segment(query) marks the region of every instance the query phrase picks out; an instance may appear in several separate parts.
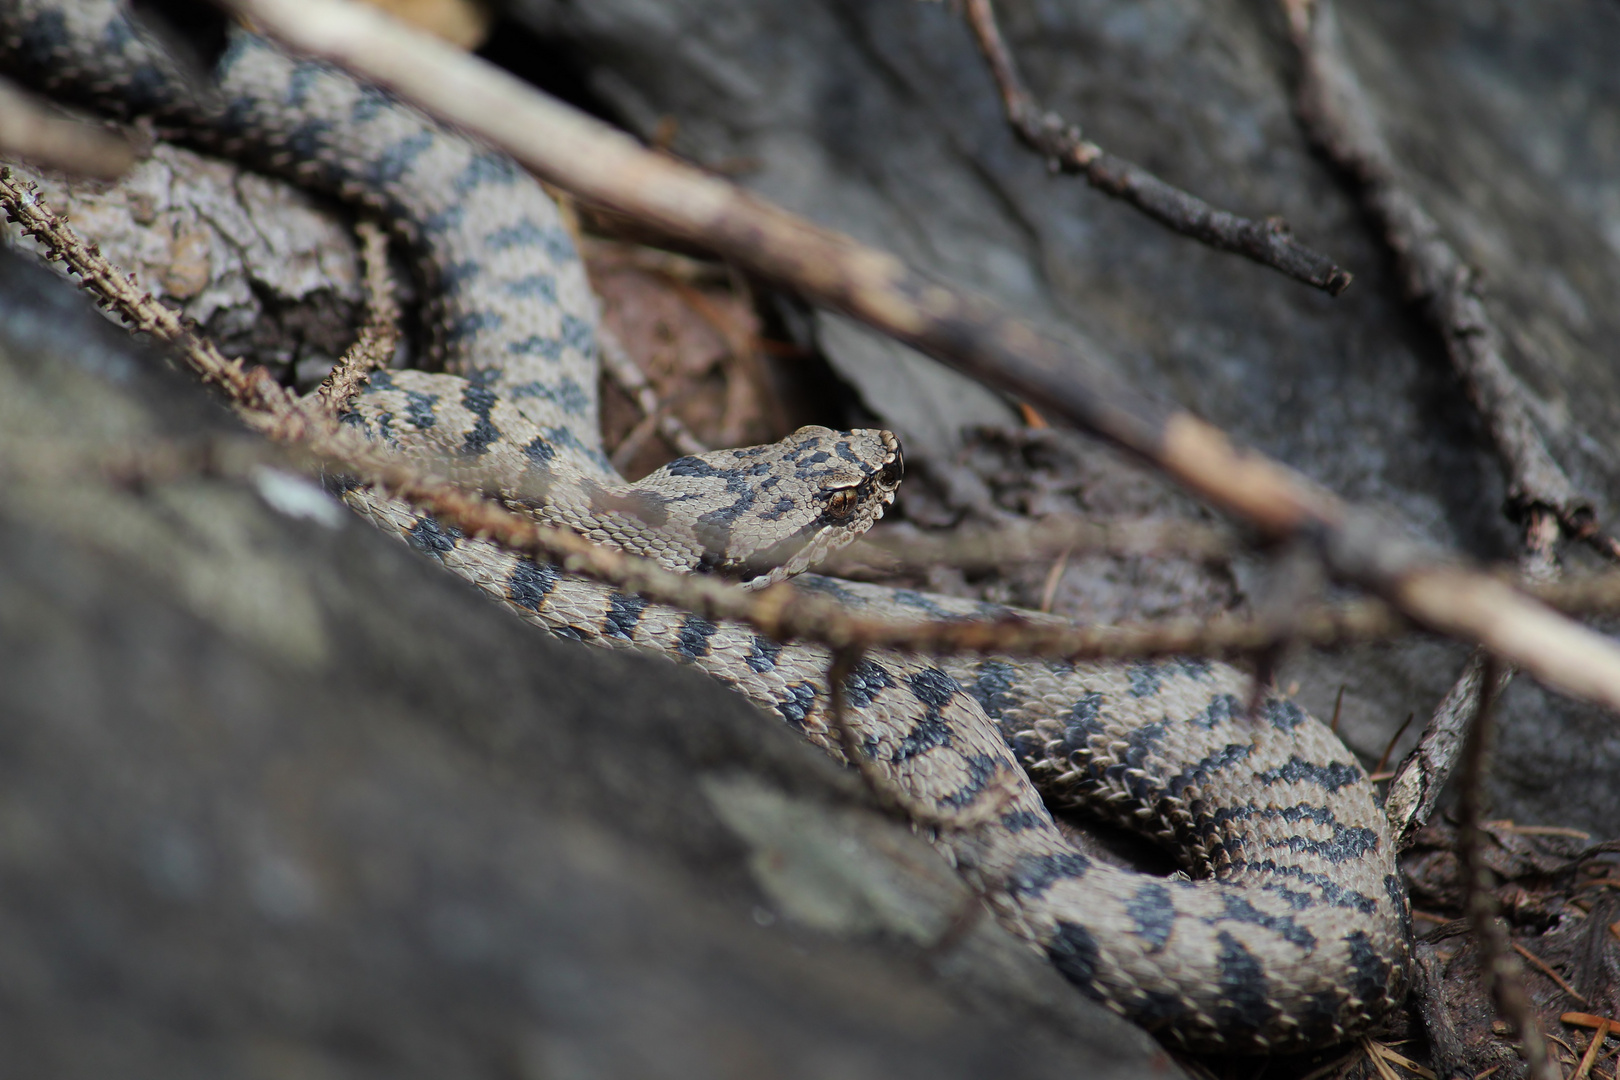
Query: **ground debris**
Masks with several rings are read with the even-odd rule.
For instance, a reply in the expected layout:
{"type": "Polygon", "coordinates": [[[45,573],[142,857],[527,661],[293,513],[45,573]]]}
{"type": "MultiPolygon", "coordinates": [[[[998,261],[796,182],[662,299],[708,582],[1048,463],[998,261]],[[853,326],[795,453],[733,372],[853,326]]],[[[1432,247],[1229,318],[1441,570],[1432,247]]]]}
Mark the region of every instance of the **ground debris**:
{"type": "MultiPolygon", "coordinates": [[[[1620,1018],[1620,842],[1595,843],[1577,830],[1522,825],[1501,820],[1484,823],[1482,861],[1495,878],[1494,892],[1508,926],[1511,944],[1524,964],[1528,994],[1551,1051],[1567,1075],[1579,1068],[1595,1032],[1567,1020],[1571,1014],[1620,1018]]],[[[1420,936],[1418,956],[1423,975],[1416,994],[1442,1075],[1476,1076],[1494,1067],[1503,1078],[1523,1075],[1515,1040],[1491,1004],[1476,942],[1462,917],[1463,890],[1456,851],[1457,829],[1443,820],[1422,830],[1404,860],[1420,936]]],[[[1589,1076],[1613,1078],[1618,1039],[1587,1064],[1589,1076]]]]}

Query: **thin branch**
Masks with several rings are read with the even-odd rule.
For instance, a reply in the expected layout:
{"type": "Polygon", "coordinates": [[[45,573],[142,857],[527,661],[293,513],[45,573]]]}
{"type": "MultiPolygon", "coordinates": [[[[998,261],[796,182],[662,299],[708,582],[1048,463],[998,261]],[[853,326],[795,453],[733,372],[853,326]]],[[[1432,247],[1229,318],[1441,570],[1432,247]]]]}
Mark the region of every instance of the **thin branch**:
{"type": "Polygon", "coordinates": [[[222,0],[231,9],[299,51],[313,53],[389,88],[427,111],[507,150],[543,178],[576,195],[718,252],[743,270],[788,285],[815,303],[846,313],[962,371],[1136,454],[1207,500],[1271,536],[1310,535],[1334,574],[1380,593],[1426,629],[1483,645],[1564,693],[1620,710],[1620,645],[1566,620],[1504,584],[1421,554],[1392,535],[1387,522],[1360,512],[1281,464],[1233,447],[1222,432],[1189,414],[1151,401],[1122,385],[1097,364],[1022,324],[989,302],[923,277],[894,257],[813,225],[719,179],[638,147],[628,136],[540,93],[519,79],[397,23],[373,8],[346,0],[222,0]]]}
{"type": "Polygon", "coordinates": [[[1081,175],[1096,189],[1128,203],[1170,229],[1213,248],[1243,256],[1337,297],[1351,284],[1352,275],[1327,257],[1295,241],[1287,224],[1278,216],[1256,221],[1218,209],[1083,138],[1080,129],[1041,107],[1025,86],[997,25],[991,0],[965,0],[964,14],[995,81],[1009,125],[1020,139],[1047,161],[1054,170],[1081,175]]]}
{"type": "Polygon", "coordinates": [[[386,233],[374,222],[362,218],[355,226],[361,245],[361,259],[364,270],[363,280],[366,297],[366,317],[354,341],[318,389],[318,394],[327,407],[335,413],[343,410],[371,371],[387,367],[400,341],[400,312],[389,275],[386,233]]]}
{"type": "Polygon", "coordinates": [[[19,224],[25,233],[39,241],[49,259],[64,262],[102,307],[110,307],[130,326],[175,346],[201,379],[221,388],[232,402],[245,409],[269,413],[285,395],[260,367],[246,372],[239,360],[226,360],[211,343],[192,334],[178,314],[158,303],[136,283],[133,275],[122,273],[102,256],[96,243],[85,243],[60,216],[53,213],[32,184],[17,180],[9,167],[0,168],[0,194],[8,219],[19,224]]]}
{"type": "Polygon", "coordinates": [[[1463,672],[1436,708],[1417,745],[1402,763],[1388,790],[1385,802],[1386,814],[1394,829],[1398,849],[1407,847],[1431,816],[1460,755],[1470,720],[1478,711],[1488,668],[1496,684],[1489,689],[1492,699],[1505,689],[1512,673],[1499,665],[1491,665],[1484,651],[1476,650],[1465,666],[1463,672]]]}
{"type": "Polygon", "coordinates": [[[1504,336],[1487,309],[1477,275],[1443,234],[1439,224],[1404,184],[1357,77],[1344,52],[1331,0],[1283,0],[1293,41],[1302,62],[1297,112],[1310,138],[1361,186],[1363,203],[1380,226],[1397,264],[1408,298],[1422,307],[1444,342],[1448,356],[1485,421],[1497,455],[1507,473],[1509,502],[1522,515],[1541,507],[1552,512],[1570,537],[1597,540],[1600,551],[1613,552],[1613,541],[1600,536],[1590,502],[1580,493],[1551,453],[1529,414],[1526,389],[1509,367],[1503,354],[1504,336]]]}
{"type": "Polygon", "coordinates": [[[1463,769],[1458,804],[1460,822],[1457,852],[1467,893],[1466,908],[1480,954],[1480,963],[1499,1014],[1510,1024],[1521,1040],[1522,1053],[1534,1080],[1561,1080],[1561,1071],[1551,1059],[1525,987],[1522,967],[1510,946],[1509,937],[1497,914],[1489,869],[1480,855],[1484,834],[1480,824],[1484,777],[1491,738],[1491,712],[1497,675],[1495,661],[1487,657],[1481,679],[1487,690],[1479,696],[1479,706],[1467,735],[1462,756],[1463,769]]]}
{"type": "Polygon", "coordinates": [[[4,79],[0,79],[0,159],[29,161],[40,167],[101,180],[114,180],[134,165],[135,155],[129,140],[102,127],[59,115],[44,102],[4,79]]]}
{"type": "Polygon", "coordinates": [[[948,566],[969,570],[988,570],[1014,563],[1044,561],[1068,552],[1072,558],[1103,554],[1124,557],[1170,557],[1198,561],[1230,558],[1239,548],[1232,530],[1184,521],[1144,519],[1096,522],[1076,515],[1054,515],[1032,522],[1020,519],[986,528],[961,527],[946,535],[909,528],[878,528],[839,553],[830,561],[838,565],[873,564],[898,571],[948,566]]]}
{"type": "Polygon", "coordinates": [[[1552,967],[1521,944],[1514,941],[1512,946],[1514,951],[1557,985],[1566,995],[1583,1004],[1590,1004],[1589,999],[1577,991],[1566,981],[1552,967]]]}
{"type": "MultiPolygon", "coordinates": [[[[625,393],[643,414],[649,433],[654,428],[681,454],[700,454],[708,449],[671,410],[668,403],[661,402],[649,379],[615,335],[603,327],[598,330],[598,349],[604,371],[619,389],[625,393]]],[[[633,451],[624,452],[633,439],[628,436],[614,456],[617,460],[621,452],[626,460],[633,456],[633,451]]],[[[622,463],[615,459],[616,467],[622,463]]]]}
{"type": "Polygon", "coordinates": [[[1591,1073],[1594,1065],[1610,1032],[1610,1025],[1606,1023],[1599,1026],[1592,1035],[1588,1047],[1570,1080],[1585,1080],[1591,1073]]]}

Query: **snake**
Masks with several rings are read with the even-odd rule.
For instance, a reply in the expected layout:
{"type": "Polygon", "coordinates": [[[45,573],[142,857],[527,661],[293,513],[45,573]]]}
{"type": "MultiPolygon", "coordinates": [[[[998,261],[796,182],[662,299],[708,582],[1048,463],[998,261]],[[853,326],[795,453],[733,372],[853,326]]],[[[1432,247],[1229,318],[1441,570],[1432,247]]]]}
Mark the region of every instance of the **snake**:
{"type": "MultiPolygon", "coordinates": [[[[828,649],[766,638],[748,627],[663,606],[458,531],[377,490],[350,483],[342,495],[356,511],[553,635],[593,645],[654,651],[706,672],[842,762],[851,755],[928,814],[915,822],[1005,927],[1047,958],[1080,991],[1180,1049],[1262,1054],[1323,1047],[1372,1031],[1401,1000],[1409,969],[1410,913],[1391,832],[1366,771],[1333,732],[1283,695],[1250,700],[1252,679],[1229,665],[1193,659],[1076,663],[868,652],[843,679],[843,732],[831,713],[828,649]],[[1164,847],[1181,869],[1168,876],[1134,871],[1082,851],[1053,816],[1071,810],[1130,828],[1164,847]]],[[[423,322],[439,371],[378,370],[351,404],[344,421],[424,461],[453,462],[458,476],[520,511],[686,573],[716,574],[752,588],[785,580],[863,613],[921,620],[1009,614],[1007,609],[915,591],[818,577],[807,569],[875,522],[892,503],[904,468],[899,442],[889,432],[805,427],[777,444],[686,455],[629,485],[605,456],[598,422],[597,307],[572,236],[544,187],[506,156],[425,116],[390,93],[233,26],[211,72],[180,58],[116,0],[8,0],[0,5],[0,71],[57,98],[127,122],[141,117],[158,133],[381,215],[413,258],[426,296],[423,322]]]]}

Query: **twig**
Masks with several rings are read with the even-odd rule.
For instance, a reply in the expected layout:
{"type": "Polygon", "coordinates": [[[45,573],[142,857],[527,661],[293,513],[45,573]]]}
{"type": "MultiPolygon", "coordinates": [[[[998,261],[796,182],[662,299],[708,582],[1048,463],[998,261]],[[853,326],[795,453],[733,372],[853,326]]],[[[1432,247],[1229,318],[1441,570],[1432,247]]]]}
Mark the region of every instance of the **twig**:
{"type": "MultiPolygon", "coordinates": [[[[1071,558],[1095,555],[1172,557],[1200,561],[1230,558],[1239,546],[1232,530],[1183,521],[1151,520],[1094,521],[1075,515],[1055,515],[1035,521],[1013,520],[987,528],[960,527],[946,535],[914,529],[874,530],[841,552],[835,560],[855,564],[868,562],[901,570],[951,566],[967,570],[996,569],[1013,563],[1043,561],[1069,552],[1071,558]]],[[[1620,603],[1620,575],[1616,575],[1615,598],[1620,603]]]]}
{"type": "MultiPolygon", "coordinates": [[[[660,401],[650,381],[616,336],[602,326],[597,333],[598,348],[604,371],[620,390],[626,394],[643,414],[645,423],[649,423],[681,454],[699,454],[708,449],[670,409],[666,404],[660,401]]],[[[633,440],[627,437],[620,451],[633,440]]],[[[627,459],[634,455],[632,451],[622,455],[627,459]]],[[[620,465],[616,451],[614,465],[620,465]]]]}
{"type": "Polygon", "coordinates": [[[389,275],[386,234],[375,222],[362,218],[356,225],[356,232],[361,242],[361,257],[366,298],[366,317],[354,341],[318,389],[318,393],[326,406],[334,412],[342,412],[370,371],[387,367],[400,341],[400,313],[389,275]]]}
{"type": "Polygon", "coordinates": [[[96,243],[85,244],[62,218],[50,211],[32,184],[16,180],[10,168],[0,168],[0,194],[9,220],[19,223],[25,233],[39,241],[49,259],[63,261],[102,306],[110,307],[128,324],[176,347],[200,378],[221,388],[233,402],[251,410],[269,412],[285,396],[262,369],[246,372],[239,360],[226,360],[211,343],[192,335],[179,315],[155,301],[137,285],[133,276],[121,273],[101,255],[96,243]]]}
{"type": "MultiPolygon", "coordinates": [[[[1396,744],[1415,718],[1415,713],[1409,712],[1408,715],[1388,741],[1373,771],[1374,775],[1382,773],[1387,765],[1390,757],[1396,744]]],[[[1335,717],[1337,720],[1337,704],[1335,710],[1335,717]]]]}
{"type": "MultiPolygon", "coordinates": [[[[1331,0],[1283,0],[1292,39],[1302,61],[1297,111],[1309,135],[1336,164],[1360,184],[1364,202],[1394,254],[1409,299],[1420,304],[1442,338],[1452,364],[1482,415],[1508,480],[1510,506],[1524,524],[1523,572],[1529,579],[1551,580],[1557,576],[1556,547],[1561,529],[1613,558],[1620,546],[1599,530],[1590,506],[1553,457],[1529,415],[1526,391],[1503,357],[1503,335],[1484,304],[1478,280],[1420,202],[1403,184],[1358,80],[1343,51],[1331,0]]],[[[1461,723],[1473,711],[1480,687],[1477,675],[1482,661],[1477,654],[1434,714],[1416,749],[1402,765],[1386,804],[1403,843],[1426,821],[1454,763],[1461,723]]],[[[1513,676],[1512,666],[1502,670],[1502,685],[1513,676]]]]}
{"type": "Polygon", "coordinates": [[[998,27],[991,0],[965,0],[964,15],[995,79],[1009,125],[1023,142],[1046,159],[1053,169],[1084,176],[1094,188],[1123,200],[1174,231],[1216,249],[1238,254],[1334,295],[1342,293],[1352,281],[1352,274],[1295,240],[1285,222],[1275,216],[1260,222],[1219,210],[1153,175],[1135,164],[1108,153],[1082,137],[1081,130],[1054,113],[1042,109],[1025,86],[998,27]]]}
{"type": "Polygon", "coordinates": [[[1491,889],[1490,872],[1480,855],[1485,836],[1480,825],[1484,775],[1491,738],[1491,709],[1495,700],[1496,662],[1487,656],[1481,678],[1485,691],[1480,694],[1478,709],[1466,737],[1462,757],[1463,768],[1458,803],[1459,819],[1458,857],[1467,894],[1466,908],[1480,954],[1480,961],[1499,1014],[1511,1025],[1521,1041],[1522,1052],[1533,1080],[1562,1080],[1560,1071],[1549,1055],[1523,982],[1523,971],[1511,947],[1507,931],[1497,916],[1496,903],[1491,889]]]}
{"type": "Polygon", "coordinates": [[[1610,1032],[1610,1024],[1604,1023],[1599,1025],[1593,1033],[1588,1047],[1570,1080],[1584,1080],[1590,1074],[1604,1043],[1610,1032]]]}
{"type": "Polygon", "coordinates": [[[134,149],[127,139],[103,128],[56,114],[43,102],[4,79],[0,79],[0,159],[29,161],[38,166],[96,179],[112,180],[126,172],[135,163],[134,149]]]}
{"type": "Polygon", "coordinates": [[[1373,1040],[1367,1037],[1361,1037],[1360,1042],[1361,1048],[1366,1058],[1371,1064],[1381,1080],[1400,1080],[1388,1061],[1373,1049],[1373,1040]]]}
{"type": "Polygon", "coordinates": [[[1511,947],[1534,967],[1557,985],[1567,995],[1584,1004],[1589,1004],[1589,999],[1575,990],[1552,967],[1521,944],[1514,941],[1511,947]]]}
{"type": "MultiPolygon", "coordinates": [[[[1406,847],[1429,818],[1455,766],[1462,744],[1462,733],[1468,717],[1477,709],[1485,658],[1483,650],[1475,650],[1456,681],[1439,704],[1416,745],[1397,771],[1386,799],[1386,812],[1395,828],[1398,847],[1406,847]]],[[[1525,534],[1525,547],[1520,559],[1522,587],[1567,614],[1612,611],[1603,602],[1620,602],[1620,573],[1613,572],[1570,582],[1559,581],[1559,569],[1552,555],[1552,542],[1559,530],[1555,516],[1544,507],[1531,511],[1525,534]]],[[[1500,666],[1494,696],[1503,693],[1516,672],[1509,666],[1500,666]]]]}
{"type": "Polygon", "coordinates": [[[1372,1056],[1376,1056],[1405,1069],[1426,1080],[1438,1080],[1434,1071],[1416,1062],[1376,1039],[1370,1038],[1363,1039],[1372,1056]]]}
{"type": "Polygon", "coordinates": [[[1044,581],[1041,599],[1038,610],[1044,613],[1049,613],[1052,609],[1056,591],[1073,550],[1072,547],[1065,547],[1054,561],[1044,581]]]}
{"type": "Polygon", "coordinates": [[[1404,184],[1343,48],[1331,0],[1282,0],[1302,66],[1297,111],[1310,137],[1334,162],[1361,185],[1364,204],[1380,226],[1396,260],[1408,298],[1421,306],[1443,339],[1449,357],[1485,421],[1495,450],[1507,474],[1509,501],[1522,516],[1540,507],[1552,512],[1570,537],[1599,540],[1599,550],[1611,551],[1614,544],[1602,544],[1591,506],[1553,457],[1525,406],[1527,392],[1503,357],[1503,335],[1486,308],[1478,278],[1441,231],[1440,226],[1404,184]]]}
{"type": "Polygon", "coordinates": [[[1560,617],[1502,583],[1424,556],[1392,536],[1387,523],[1357,511],[1304,477],[1257,454],[1240,452],[1216,429],[1191,415],[1150,401],[1121,385],[1103,369],[984,301],[921,276],[893,257],[816,226],[702,172],[642,149],[626,136],[534,90],[519,80],[351,0],[221,0],[288,45],[354,70],[438,116],[509,151],[540,176],[580,197],[649,223],[678,238],[703,245],[757,276],[786,283],[813,302],[839,310],[1011,395],[1094,433],[1152,463],[1216,506],[1243,518],[1269,537],[1310,535],[1334,574],[1384,595],[1424,628],[1483,645],[1562,692],[1620,710],[1620,645],[1560,617]]]}
{"type": "Polygon", "coordinates": [[[1386,813],[1395,831],[1398,847],[1407,848],[1431,815],[1458,759],[1470,719],[1478,710],[1487,667],[1491,668],[1496,685],[1490,688],[1491,697],[1500,695],[1511,675],[1499,665],[1489,665],[1484,651],[1476,650],[1465,666],[1463,672],[1436,708],[1417,745],[1403,762],[1386,795],[1386,813]]]}

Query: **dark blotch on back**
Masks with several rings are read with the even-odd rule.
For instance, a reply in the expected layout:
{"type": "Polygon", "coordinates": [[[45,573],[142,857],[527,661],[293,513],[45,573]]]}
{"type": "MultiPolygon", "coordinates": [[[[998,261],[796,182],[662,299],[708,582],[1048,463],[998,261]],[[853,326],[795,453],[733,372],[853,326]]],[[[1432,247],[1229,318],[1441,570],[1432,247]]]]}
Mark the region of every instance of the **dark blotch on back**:
{"type": "Polygon", "coordinates": [[[604,620],[603,633],[607,636],[631,641],[635,629],[648,602],[639,597],[616,593],[611,596],[609,603],[609,611],[604,620]]]}
{"type": "Polygon", "coordinates": [[[777,702],[776,709],[790,725],[799,729],[803,728],[808,714],[819,691],[815,684],[808,682],[799,682],[785,688],[785,697],[777,702]]]}
{"type": "Polygon", "coordinates": [[[1243,716],[1243,706],[1234,695],[1227,694],[1215,697],[1201,713],[1189,719],[1188,723],[1211,730],[1219,724],[1229,723],[1236,717],[1243,716]]]}
{"type": "Polygon", "coordinates": [[[405,394],[407,402],[406,417],[418,430],[428,430],[435,426],[437,418],[433,410],[439,400],[437,395],[427,394],[406,389],[405,394]]]}
{"type": "Polygon", "coordinates": [[[745,662],[755,673],[767,673],[774,669],[782,648],[782,644],[757,635],[752,640],[750,654],[745,658],[745,662]]]}
{"type": "Polygon", "coordinates": [[[1093,997],[1100,995],[1095,983],[1100,951],[1090,933],[1081,926],[1059,920],[1052,939],[1047,948],[1047,953],[1054,966],[1068,979],[1084,992],[1093,997]]]}
{"type": "Polygon", "coordinates": [[[896,763],[904,762],[933,749],[951,745],[951,727],[935,714],[930,713],[914,725],[896,744],[891,760],[896,763]]]}
{"type": "Polygon", "coordinates": [[[1365,1003],[1378,1003],[1385,995],[1390,966],[1378,954],[1364,931],[1356,930],[1343,939],[1347,947],[1352,971],[1351,985],[1347,988],[1365,1003]]]}
{"type": "Polygon", "coordinates": [[[462,395],[462,405],[477,418],[473,427],[465,436],[462,449],[464,453],[474,456],[482,455],[490,446],[501,437],[501,432],[494,425],[490,417],[491,412],[497,400],[497,395],[492,391],[476,384],[470,383],[462,395]]]}
{"type": "Polygon", "coordinates": [[[1267,701],[1263,710],[1263,717],[1277,728],[1285,732],[1292,731],[1308,719],[1308,715],[1294,701],[1274,698],[1267,701]]]}
{"type": "Polygon", "coordinates": [[[959,689],[958,684],[946,673],[936,668],[928,667],[913,674],[908,680],[913,693],[932,715],[948,705],[959,689]]]}
{"type": "Polygon", "coordinates": [[[1073,703],[1065,726],[1064,737],[1065,743],[1071,750],[1088,749],[1090,736],[1103,734],[1104,727],[1100,719],[1102,695],[1094,691],[1085,694],[1073,703]]]}
{"type": "Polygon", "coordinates": [[[1138,698],[1148,697],[1158,692],[1162,684],[1164,674],[1157,665],[1143,663],[1131,666],[1127,671],[1131,696],[1138,698]]]}
{"type": "Polygon", "coordinates": [[[981,706],[990,719],[999,721],[1006,710],[1017,703],[1011,692],[1014,670],[1010,664],[989,659],[979,666],[974,682],[967,690],[981,706]]]}
{"type": "Polygon", "coordinates": [[[1315,936],[1289,916],[1272,915],[1256,908],[1248,901],[1233,893],[1228,893],[1222,896],[1224,908],[1220,919],[1256,925],[1268,930],[1304,951],[1313,951],[1316,944],[1315,936]]]}
{"type": "Polygon", "coordinates": [[[1079,879],[1090,869],[1091,859],[1074,851],[1027,858],[1021,861],[1017,870],[1009,876],[1007,887],[1009,892],[1016,896],[1037,896],[1045,892],[1051,885],[1060,880],[1079,879]]]}
{"type": "Polygon", "coordinates": [[[1296,755],[1291,757],[1283,766],[1257,773],[1256,779],[1267,786],[1280,782],[1308,782],[1316,785],[1331,793],[1362,778],[1362,772],[1354,766],[1336,763],[1317,765],[1303,760],[1296,755]]]}
{"type": "Polygon", "coordinates": [[[677,648],[682,655],[695,659],[708,655],[710,648],[710,640],[718,628],[715,623],[695,615],[689,615],[683,623],[678,633],[677,648]]]}
{"type": "Polygon", "coordinates": [[[533,611],[539,611],[545,596],[553,589],[558,578],[557,568],[550,564],[536,564],[532,559],[523,558],[518,561],[507,581],[507,594],[512,603],[533,611]]]}
{"type": "Polygon", "coordinates": [[[422,516],[407,532],[408,540],[421,551],[440,558],[453,549],[455,540],[461,537],[460,531],[453,528],[447,529],[432,517],[422,516]]]}
{"type": "Polygon", "coordinates": [[[1157,952],[1162,949],[1168,940],[1176,917],[1176,912],[1171,901],[1169,890],[1159,882],[1149,882],[1142,885],[1126,906],[1127,912],[1137,925],[1137,935],[1147,943],[1150,951],[1157,952]]]}
{"type": "Polygon", "coordinates": [[[844,692],[846,700],[850,706],[863,709],[869,706],[883,690],[895,687],[895,681],[890,672],[880,664],[869,659],[864,660],[851,671],[844,681],[844,692]]]}
{"type": "Polygon", "coordinates": [[[1259,961],[1230,933],[1223,931],[1218,934],[1219,951],[1218,956],[1219,985],[1223,1001],[1216,1011],[1218,1025],[1228,1033],[1256,1033],[1265,1027],[1274,1013],[1269,1003],[1269,984],[1259,961]]]}

